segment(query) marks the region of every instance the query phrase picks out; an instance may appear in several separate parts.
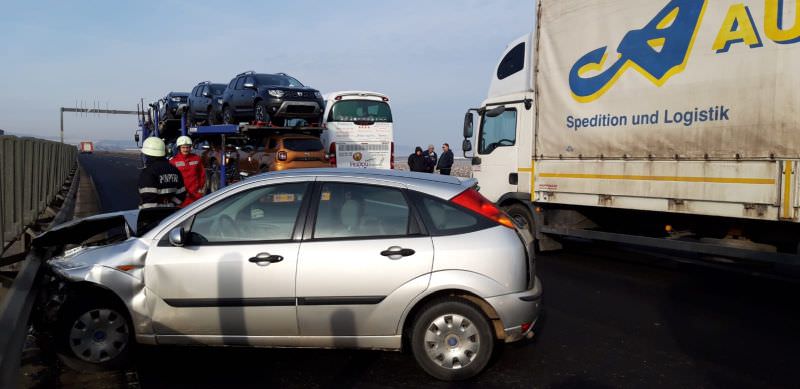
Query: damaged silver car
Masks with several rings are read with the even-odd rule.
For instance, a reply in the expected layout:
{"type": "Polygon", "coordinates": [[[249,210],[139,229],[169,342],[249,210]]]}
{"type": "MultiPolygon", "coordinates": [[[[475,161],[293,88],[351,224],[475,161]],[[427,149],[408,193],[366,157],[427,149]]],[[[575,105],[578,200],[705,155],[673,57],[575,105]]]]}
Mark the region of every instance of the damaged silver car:
{"type": "Polygon", "coordinates": [[[71,366],[85,371],[121,367],[134,344],[230,345],[235,346],[349,348],[399,350],[408,346],[422,369],[443,381],[470,378],[485,369],[498,342],[513,342],[531,337],[540,310],[541,284],[536,276],[531,236],[475,190],[475,181],[446,176],[376,170],[323,169],[287,171],[260,175],[209,195],[182,210],[133,211],[99,216],[60,226],[36,238],[34,245],[63,247],[63,254],[49,261],[49,289],[42,311],[61,358],[71,366]]]}

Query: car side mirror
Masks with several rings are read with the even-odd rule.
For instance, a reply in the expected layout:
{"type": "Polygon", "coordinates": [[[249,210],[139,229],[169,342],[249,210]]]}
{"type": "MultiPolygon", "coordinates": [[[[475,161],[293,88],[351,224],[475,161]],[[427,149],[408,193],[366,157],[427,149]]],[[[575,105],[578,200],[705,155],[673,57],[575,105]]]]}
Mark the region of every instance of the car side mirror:
{"type": "Polygon", "coordinates": [[[202,96],[205,97],[211,97],[211,94],[209,92],[205,91],[203,93],[202,91],[202,96]]]}
{"type": "Polygon", "coordinates": [[[252,83],[244,83],[243,86],[244,88],[251,89],[255,89],[255,85],[252,83]]]}
{"type": "Polygon", "coordinates": [[[462,149],[465,153],[471,151],[472,149],[472,145],[470,139],[464,139],[463,143],[462,144],[462,149]]]}
{"type": "Polygon", "coordinates": [[[168,239],[172,245],[178,247],[182,247],[185,243],[186,234],[183,227],[176,227],[171,230],[168,234],[168,239]]]}
{"type": "Polygon", "coordinates": [[[470,111],[465,114],[464,120],[463,131],[463,136],[466,140],[466,138],[471,138],[473,135],[473,115],[470,111]]]}
{"type": "Polygon", "coordinates": [[[502,105],[489,110],[487,110],[485,114],[488,117],[496,117],[500,115],[505,112],[506,108],[506,107],[502,105]]]}

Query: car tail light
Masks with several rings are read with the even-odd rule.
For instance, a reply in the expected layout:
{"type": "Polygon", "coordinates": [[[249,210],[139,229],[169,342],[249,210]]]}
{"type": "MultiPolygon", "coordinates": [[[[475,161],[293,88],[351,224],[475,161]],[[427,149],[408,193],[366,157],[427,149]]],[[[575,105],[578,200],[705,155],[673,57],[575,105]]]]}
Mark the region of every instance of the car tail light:
{"type": "Polygon", "coordinates": [[[336,167],[337,165],[336,150],[336,143],[332,142],[329,147],[328,158],[332,167],[336,167]]]}
{"type": "Polygon", "coordinates": [[[394,142],[391,142],[390,151],[390,169],[395,169],[395,147],[394,142]]]}
{"type": "Polygon", "coordinates": [[[470,188],[461,193],[450,200],[451,202],[473,211],[508,228],[515,228],[511,218],[491,202],[474,189],[470,188]]]}
{"type": "Polygon", "coordinates": [[[280,161],[285,161],[288,159],[288,155],[286,151],[279,151],[277,154],[277,159],[280,161]]]}

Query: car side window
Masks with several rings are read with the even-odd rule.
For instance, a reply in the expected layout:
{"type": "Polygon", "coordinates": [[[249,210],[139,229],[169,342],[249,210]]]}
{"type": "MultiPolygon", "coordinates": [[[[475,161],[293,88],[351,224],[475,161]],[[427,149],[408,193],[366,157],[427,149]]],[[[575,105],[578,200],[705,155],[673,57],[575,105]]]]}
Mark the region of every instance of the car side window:
{"type": "Polygon", "coordinates": [[[242,90],[243,88],[242,86],[244,82],[244,77],[241,77],[237,79],[235,87],[235,90],[242,90]]]}
{"type": "Polygon", "coordinates": [[[467,210],[443,200],[430,196],[419,193],[414,193],[415,202],[421,211],[422,217],[430,233],[435,236],[449,235],[465,233],[494,226],[485,219],[467,210]]]}
{"type": "Polygon", "coordinates": [[[245,81],[245,83],[247,83],[255,85],[255,81],[254,77],[250,76],[248,76],[245,81]]]}
{"type": "Polygon", "coordinates": [[[278,241],[291,239],[302,202],[309,186],[309,183],[289,183],[267,186],[238,193],[220,201],[196,214],[190,230],[190,240],[192,244],[208,244],[237,242],[278,241]]]}
{"type": "Polygon", "coordinates": [[[229,89],[233,89],[236,81],[239,79],[235,78],[229,82],[229,83],[227,87],[229,89]]]}
{"type": "Polygon", "coordinates": [[[395,236],[407,235],[415,231],[411,226],[411,210],[401,190],[393,188],[366,185],[342,183],[325,183],[321,189],[313,237],[316,239],[366,237],[395,236]]]}
{"type": "Polygon", "coordinates": [[[205,93],[211,92],[210,91],[210,90],[209,86],[204,86],[200,92],[199,90],[198,96],[202,96],[204,92],[205,93]]]}

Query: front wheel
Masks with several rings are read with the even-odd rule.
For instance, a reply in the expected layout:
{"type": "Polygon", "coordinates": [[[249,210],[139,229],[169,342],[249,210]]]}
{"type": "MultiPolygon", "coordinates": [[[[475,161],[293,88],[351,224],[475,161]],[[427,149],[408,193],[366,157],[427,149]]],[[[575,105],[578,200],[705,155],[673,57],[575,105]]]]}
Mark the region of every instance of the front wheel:
{"type": "Polygon", "coordinates": [[[520,228],[528,230],[532,235],[534,232],[534,227],[533,218],[529,210],[525,205],[517,203],[510,206],[504,209],[506,212],[514,221],[520,228]]]}
{"type": "Polygon", "coordinates": [[[422,369],[435,378],[447,381],[454,381],[468,379],[482,372],[490,361],[494,348],[494,339],[489,321],[479,309],[469,302],[458,299],[436,300],[427,305],[416,317],[411,334],[411,346],[414,357],[422,369]]]}
{"type": "Polygon", "coordinates": [[[235,122],[235,116],[233,112],[233,109],[229,106],[227,106],[223,108],[223,120],[224,124],[238,124],[236,123],[235,122]]]}
{"type": "Polygon", "coordinates": [[[57,340],[58,344],[57,351],[60,360],[74,370],[88,372],[117,370],[125,366],[128,361],[133,342],[133,333],[131,323],[125,308],[116,304],[106,301],[93,299],[86,296],[81,296],[82,300],[77,302],[72,306],[65,307],[64,312],[59,319],[57,340]]]}

